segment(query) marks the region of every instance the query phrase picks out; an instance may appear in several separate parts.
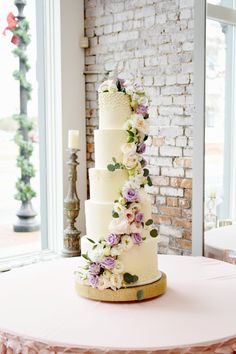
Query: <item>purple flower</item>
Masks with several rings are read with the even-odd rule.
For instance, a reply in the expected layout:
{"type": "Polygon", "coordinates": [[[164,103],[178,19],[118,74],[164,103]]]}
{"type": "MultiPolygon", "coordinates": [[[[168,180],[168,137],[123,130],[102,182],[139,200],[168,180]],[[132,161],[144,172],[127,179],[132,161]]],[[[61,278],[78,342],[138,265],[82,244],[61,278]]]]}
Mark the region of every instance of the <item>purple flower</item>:
{"type": "Polygon", "coordinates": [[[89,279],[89,283],[92,287],[96,287],[98,283],[98,276],[96,275],[90,275],[88,281],[89,279]]]}
{"type": "Polygon", "coordinates": [[[89,266],[89,271],[91,275],[98,275],[100,273],[101,267],[99,263],[95,262],[93,264],[92,262],[89,266]]]}
{"type": "Polygon", "coordinates": [[[131,236],[134,244],[140,244],[142,242],[142,238],[140,233],[132,233],[131,236]]]}
{"type": "Polygon", "coordinates": [[[143,142],[139,144],[138,143],[137,152],[141,154],[145,152],[146,150],[146,144],[143,142]]]}
{"type": "Polygon", "coordinates": [[[142,222],[144,218],[144,214],[140,212],[136,213],[135,217],[135,221],[139,223],[141,223],[142,222]]]}
{"type": "Polygon", "coordinates": [[[109,245],[115,245],[119,243],[120,239],[121,238],[117,235],[113,233],[112,233],[108,235],[106,239],[106,240],[109,245]]]}
{"type": "Polygon", "coordinates": [[[106,256],[108,257],[104,257],[103,262],[102,260],[101,264],[104,268],[111,269],[114,267],[115,263],[114,257],[113,259],[111,256],[106,256]]]}
{"type": "Polygon", "coordinates": [[[123,194],[124,198],[129,202],[133,202],[137,200],[139,196],[138,197],[138,193],[135,189],[129,188],[125,190],[123,194]]]}
{"type": "Polygon", "coordinates": [[[144,117],[147,113],[147,107],[142,104],[138,105],[138,106],[136,110],[136,113],[139,114],[144,115],[144,117]]]}

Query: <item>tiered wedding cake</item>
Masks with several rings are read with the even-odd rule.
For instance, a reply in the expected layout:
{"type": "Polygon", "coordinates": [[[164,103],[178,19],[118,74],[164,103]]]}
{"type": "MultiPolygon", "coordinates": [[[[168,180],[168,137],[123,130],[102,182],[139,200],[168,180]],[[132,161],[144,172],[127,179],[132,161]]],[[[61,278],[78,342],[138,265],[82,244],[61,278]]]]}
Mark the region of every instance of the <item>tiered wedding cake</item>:
{"type": "Polygon", "coordinates": [[[148,284],[155,282],[163,275],[157,270],[157,230],[152,227],[153,222],[151,218],[151,205],[149,197],[144,189],[146,184],[151,185],[148,168],[145,168],[146,162],[142,155],[145,151],[148,127],[147,122],[148,114],[147,110],[148,104],[148,99],[141,85],[120,79],[105,81],[99,88],[99,130],[94,131],[95,151],[95,168],[89,169],[90,191],[90,199],[85,202],[86,223],[87,235],[81,238],[81,251],[84,262],[77,273],[78,281],[83,285],[103,291],[110,289],[114,290],[148,284]]]}

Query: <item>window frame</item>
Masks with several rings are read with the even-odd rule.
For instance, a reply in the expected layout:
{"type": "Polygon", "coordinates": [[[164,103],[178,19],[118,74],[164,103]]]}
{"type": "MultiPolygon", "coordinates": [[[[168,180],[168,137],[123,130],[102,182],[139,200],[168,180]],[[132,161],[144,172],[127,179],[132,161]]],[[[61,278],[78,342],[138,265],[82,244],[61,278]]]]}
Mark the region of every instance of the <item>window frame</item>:
{"type": "Polygon", "coordinates": [[[70,0],[70,7],[67,0],[36,0],[37,24],[37,77],[39,85],[39,120],[40,148],[40,183],[41,205],[41,240],[42,250],[0,259],[0,272],[8,270],[14,267],[51,259],[59,256],[63,246],[64,219],[63,214],[63,200],[68,187],[67,174],[68,170],[67,165],[68,156],[67,147],[67,130],[72,129],[80,129],[80,144],[78,178],[78,193],[81,203],[81,209],[78,221],[78,228],[85,234],[84,202],[87,198],[86,144],[85,95],[84,62],[84,50],[79,46],[80,37],[84,35],[84,3],[76,0],[70,0]]]}

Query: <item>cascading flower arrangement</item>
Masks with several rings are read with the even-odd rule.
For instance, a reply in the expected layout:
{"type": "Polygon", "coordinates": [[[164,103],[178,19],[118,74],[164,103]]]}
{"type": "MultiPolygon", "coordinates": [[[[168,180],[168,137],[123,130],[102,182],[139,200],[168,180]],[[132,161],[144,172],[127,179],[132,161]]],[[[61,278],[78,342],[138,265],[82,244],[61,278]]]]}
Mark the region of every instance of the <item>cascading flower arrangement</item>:
{"type": "Polygon", "coordinates": [[[145,93],[144,89],[140,83],[123,80],[118,78],[117,80],[107,80],[101,84],[98,90],[100,93],[105,92],[115,93],[119,91],[123,92],[129,96],[132,113],[125,123],[124,129],[127,131],[127,142],[120,147],[123,154],[123,161],[117,161],[114,157],[112,162],[107,167],[110,172],[114,172],[117,169],[125,169],[128,173],[129,178],[122,187],[119,197],[113,204],[112,219],[109,226],[109,233],[106,238],[96,243],[93,239],[87,238],[93,245],[90,251],[82,255],[86,260],[86,265],[77,272],[79,279],[83,283],[102,290],[108,288],[115,290],[138,281],[138,276],[128,273],[124,273],[124,267],[118,256],[134,247],[138,247],[146,238],[141,236],[144,229],[149,230],[151,237],[157,237],[157,229],[150,227],[153,223],[152,219],[144,220],[144,214],[142,211],[142,202],[145,198],[144,188],[146,184],[152,185],[151,179],[149,175],[149,171],[146,167],[146,161],[142,155],[146,149],[146,144],[148,128],[147,119],[149,118],[148,111],[149,99],[145,93]]]}
{"type": "Polygon", "coordinates": [[[27,81],[26,74],[30,68],[26,52],[26,48],[30,41],[30,37],[28,32],[29,28],[29,22],[23,17],[17,18],[11,11],[7,17],[7,27],[3,30],[3,35],[6,35],[6,31],[10,31],[12,34],[11,42],[16,45],[12,52],[18,59],[19,57],[20,66],[19,70],[15,70],[13,74],[14,78],[19,81],[20,87],[20,113],[13,116],[18,124],[18,129],[14,139],[19,148],[19,154],[17,158],[17,165],[21,172],[21,177],[17,180],[16,187],[17,191],[15,198],[25,204],[31,201],[32,198],[37,195],[30,185],[30,179],[35,176],[35,170],[33,165],[30,161],[30,158],[33,152],[33,145],[28,133],[33,130],[34,126],[32,120],[27,115],[27,103],[31,98],[31,93],[32,89],[31,84],[27,81]]]}

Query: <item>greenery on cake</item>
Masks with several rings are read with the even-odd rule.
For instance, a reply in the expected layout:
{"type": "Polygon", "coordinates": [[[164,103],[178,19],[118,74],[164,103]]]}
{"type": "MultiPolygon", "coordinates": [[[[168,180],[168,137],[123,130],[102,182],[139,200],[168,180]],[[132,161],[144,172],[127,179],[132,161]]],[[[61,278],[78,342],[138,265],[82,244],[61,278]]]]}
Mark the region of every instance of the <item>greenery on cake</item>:
{"type": "MultiPolygon", "coordinates": [[[[147,163],[143,156],[145,152],[148,129],[147,118],[148,120],[148,109],[149,99],[145,93],[144,89],[140,83],[127,81],[119,78],[115,80],[108,80],[102,83],[98,90],[100,93],[109,92],[109,93],[122,92],[130,98],[131,116],[127,118],[124,128],[127,132],[127,142],[120,147],[124,157],[122,161],[113,160],[107,167],[111,173],[118,169],[125,169],[128,173],[128,179],[121,189],[118,199],[114,201],[109,229],[109,233],[106,238],[97,242],[87,237],[92,246],[87,253],[82,255],[86,261],[86,265],[77,272],[79,280],[90,286],[95,287],[101,290],[109,288],[115,290],[128,285],[137,283],[138,279],[137,275],[124,272],[124,265],[118,258],[123,252],[127,252],[134,247],[138,247],[146,238],[142,236],[144,230],[148,231],[151,237],[157,237],[157,230],[151,226],[154,224],[152,219],[144,220],[145,217],[142,211],[142,201],[146,199],[144,191],[145,185],[152,185],[151,179],[149,175],[149,171],[146,167],[147,163]]],[[[141,298],[141,294],[136,295],[141,298]]]]}

